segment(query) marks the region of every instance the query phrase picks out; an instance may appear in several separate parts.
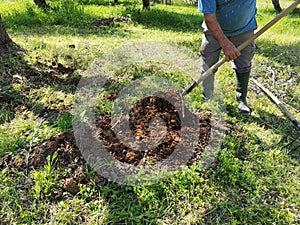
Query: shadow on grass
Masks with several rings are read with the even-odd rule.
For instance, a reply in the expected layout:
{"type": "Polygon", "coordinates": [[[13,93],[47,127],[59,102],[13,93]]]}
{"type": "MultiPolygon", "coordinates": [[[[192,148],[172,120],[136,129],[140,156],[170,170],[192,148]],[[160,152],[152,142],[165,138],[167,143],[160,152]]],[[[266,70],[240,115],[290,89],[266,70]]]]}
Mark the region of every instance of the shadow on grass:
{"type": "MultiPolygon", "coordinates": [[[[270,8],[262,8],[264,9],[259,9],[259,13],[262,14],[269,15],[273,15],[275,16],[279,14],[280,13],[275,10],[276,9],[270,8]]],[[[288,17],[295,18],[299,18],[300,14],[300,9],[298,8],[296,8],[290,12],[287,16],[288,17]]],[[[285,8],[281,9],[283,10],[287,9],[285,8]]]]}
{"type": "MultiPolygon", "coordinates": [[[[279,147],[282,151],[286,151],[290,157],[300,162],[300,139],[299,141],[300,136],[300,132],[296,130],[292,122],[286,117],[280,117],[264,110],[254,110],[259,116],[250,115],[252,116],[242,116],[237,113],[236,108],[231,105],[227,105],[227,110],[229,115],[236,118],[241,121],[247,124],[256,123],[260,127],[267,130],[270,129],[274,131],[277,134],[282,136],[282,139],[277,143],[273,143],[274,147],[278,148],[279,147]]],[[[273,104],[270,100],[270,104],[273,104]]],[[[277,110],[280,111],[280,109],[277,110]]]]}
{"type": "MultiPolygon", "coordinates": [[[[28,6],[26,11],[20,12],[14,12],[10,14],[6,14],[2,15],[4,24],[9,31],[11,28],[13,33],[18,26],[18,30],[23,30],[30,35],[37,33],[56,33],[64,35],[76,33],[76,35],[97,34],[103,36],[108,36],[115,35],[123,37],[131,34],[121,28],[129,26],[135,26],[121,23],[113,23],[107,26],[94,27],[89,24],[98,19],[102,19],[101,17],[97,17],[86,12],[75,11],[67,14],[64,14],[66,10],[55,12],[45,12],[41,11],[34,6],[28,6]],[[47,29],[48,26],[53,28],[51,29],[47,29]],[[40,28],[45,26],[45,30],[40,28]],[[62,27],[62,29],[57,29],[57,27],[62,27]]],[[[168,11],[163,9],[153,8],[150,10],[143,10],[139,9],[140,6],[135,6],[123,8],[113,16],[119,16],[130,17],[134,23],[152,29],[165,30],[177,32],[201,32],[202,30],[201,24],[203,20],[203,16],[200,13],[196,14],[187,14],[168,11]]],[[[197,9],[194,7],[196,12],[197,9]]]]}
{"type": "MultiPolygon", "coordinates": [[[[134,10],[128,12],[132,17],[135,22],[146,27],[147,28],[163,30],[167,30],[177,32],[190,32],[201,33],[202,29],[201,25],[204,17],[200,13],[196,14],[184,14],[175,12],[171,12],[163,9],[159,9],[155,8],[148,11],[134,10]]],[[[197,8],[194,10],[197,11],[197,8]]]]}
{"type": "MultiPolygon", "coordinates": [[[[295,128],[294,125],[287,117],[283,118],[267,112],[263,110],[257,110],[259,117],[251,117],[251,122],[255,122],[256,123],[260,126],[266,129],[271,129],[283,137],[280,141],[279,143],[274,143],[274,146],[279,146],[282,151],[286,151],[290,157],[300,162],[300,131],[295,128]]],[[[274,103],[269,103],[272,104],[274,103]]]]}
{"type": "Polygon", "coordinates": [[[127,29],[129,25],[124,25],[119,23],[114,25],[108,26],[97,27],[86,24],[84,28],[76,28],[68,26],[60,25],[44,25],[31,27],[29,26],[18,26],[16,30],[8,28],[7,31],[11,36],[18,35],[25,37],[27,36],[29,37],[34,36],[41,37],[41,39],[53,36],[55,37],[60,36],[75,36],[81,38],[85,38],[91,35],[96,36],[102,38],[106,38],[117,37],[124,38],[131,35],[132,31],[129,29],[127,29]]]}
{"type": "Polygon", "coordinates": [[[149,196],[142,197],[137,195],[131,186],[119,185],[113,182],[110,182],[105,186],[100,187],[101,196],[109,203],[108,210],[109,213],[107,214],[106,219],[109,224],[159,224],[158,221],[163,212],[168,206],[164,204],[165,200],[161,197],[165,194],[163,189],[161,189],[157,186],[155,191],[152,189],[153,193],[148,192],[149,196]],[[161,201],[159,203],[161,207],[157,210],[151,210],[152,207],[156,209],[155,205],[151,206],[151,203],[157,204],[158,197],[161,201]]]}
{"type": "Polygon", "coordinates": [[[65,67],[60,64],[51,66],[40,63],[36,65],[31,65],[21,55],[15,56],[10,56],[0,55],[0,62],[0,105],[1,115],[0,120],[0,124],[4,123],[8,123],[14,118],[16,113],[21,113],[28,110],[33,112],[37,116],[47,120],[51,125],[59,114],[68,112],[70,109],[62,104],[61,100],[53,100],[56,102],[51,102],[53,107],[44,105],[36,101],[33,97],[41,98],[47,93],[40,93],[38,97],[31,93],[33,90],[37,90],[43,88],[50,88],[63,93],[67,94],[75,92],[76,86],[80,79],[80,75],[74,74],[74,69],[65,67]]]}
{"type": "Polygon", "coordinates": [[[8,14],[2,14],[3,22],[8,30],[12,29],[12,31],[25,32],[29,35],[35,34],[39,34],[56,33],[64,35],[76,33],[81,35],[99,33],[98,30],[102,31],[103,35],[107,34],[111,36],[111,32],[107,32],[108,29],[114,31],[114,29],[119,27],[114,25],[108,26],[102,26],[100,29],[90,25],[90,23],[99,18],[89,14],[85,12],[81,6],[70,2],[71,6],[63,6],[58,9],[51,9],[44,11],[38,8],[33,4],[27,5],[24,11],[13,11],[8,14]]]}
{"type": "MultiPolygon", "coordinates": [[[[285,137],[278,143],[274,143],[274,146],[263,142],[253,131],[247,135],[245,131],[239,130],[238,125],[232,124],[222,147],[222,150],[218,156],[218,166],[212,170],[208,171],[208,178],[212,186],[218,187],[219,196],[213,197],[210,203],[211,207],[204,215],[204,220],[203,224],[231,224],[240,223],[244,224],[269,223],[274,222],[276,216],[280,210],[275,203],[282,201],[280,197],[284,195],[280,190],[280,187],[284,181],[280,179],[274,170],[274,166],[271,159],[269,159],[269,150],[278,149],[288,152],[288,156],[299,162],[299,136],[298,139],[298,151],[296,148],[296,143],[291,144],[295,146],[287,145],[291,143],[292,138],[286,137],[290,133],[285,133],[284,129],[275,130],[285,137]],[[249,148],[249,143],[258,145],[258,149],[249,148]]],[[[264,111],[257,112],[265,118],[250,116],[246,117],[230,112],[232,116],[246,123],[256,123],[266,129],[271,129],[277,126],[279,122],[287,125],[288,121],[271,114],[269,114],[264,111]],[[270,116],[275,123],[262,123],[262,119],[268,118],[270,116]]],[[[276,218],[280,223],[287,224],[290,218],[281,215],[276,218]]],[[[288,169],[283,173],[287,174],[288,169]]],[[[286,127],[287,130],[291,127],[286,127]]],[[[294,131],[288,130],[292,133],[294,131]]]]}
{"type": "Polygon", "coordinates": [[[256,41],[257,48],[258,54],[260,54],[265,57],[268,58],[273,61],[289,66],[300,66],[299,60],[300,48],[300,42],[294,44],[288,45],[279,45],[274,42],[275,41],[263,40],[261,39],[256,41]]]}
{"type": "Polygon", "coordinates": [[[118,0],[118,3],[115,3],[114,0],[80,0],[80,2],[84,5],[93,5],[110,6],[116,6],[120,5],[127,6],[134,6],[138,4],[138,2],[137,1],[123,0],[118,0]]]}

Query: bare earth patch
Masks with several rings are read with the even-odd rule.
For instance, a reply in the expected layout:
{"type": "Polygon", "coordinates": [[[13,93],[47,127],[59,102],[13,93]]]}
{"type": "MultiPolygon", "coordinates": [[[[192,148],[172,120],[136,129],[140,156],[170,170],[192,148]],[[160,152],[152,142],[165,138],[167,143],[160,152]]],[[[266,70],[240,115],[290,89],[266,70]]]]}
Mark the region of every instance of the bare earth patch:
{"type": "MultiPolygon", "coordinates": [[[[181,127],[179,114],[174,107],[163,99],[155,96],[148,96],[135,104],[131,109],[131,116],[129,120],[129,125],[132,132],[137,139],[141,140],[148,137],[151,132],[151,138],[158,139],[162,138],[160,132],[152,132],[149,128],[149,121],[154,118],[159,117],[164,121],[164,124],[154,123],[154,127],[159,130],[160,127],[166,126],[166,131],[165,136],[159,145],[146,151],[136,151],[131,149],[118,140],[113,130],[110,116],[102,113],[97,119],[97,139],[102,142],[111,156],[120,161],[137,166],[145,165],[150,162],[154,163],[169,157],[180,140],[180,131],[181,127]]],[[[85,174],[86,170],[90,169],[76,144],[72,128],[71,130],[58,134],[40,144],[33,147],[30,152],[23,151],[16,155],[10,154],[0,158],[0,169],[10,169],[14,168],[27,174],[31,171],[44,167],[47,162],[46,158],[56,152],[59,154],[54,161],[52,166],[57,168],[70,169],[67,173],[59,177],[60,186],[61,190],[53,190],[53,194],[57,198],[61,196],[62,191],[67,191],[75,195],[79,190],[79,184],[88,184],[89,181],[85,174]]],[[[198,142],[196,149],[193,149],[193,156],[187,164],[189,165],[201,159],[201,154],[208,143],[210,139],[211,129],[211,122],[212,116],[210,112],[198,112],[200,130],[198,142]]],[[[97,180],[101,183],[106,181],[104,177],[97,176],[97,180]]],[[[187,108],[185,108],[185,113],[190,113],[187,108]]]]}

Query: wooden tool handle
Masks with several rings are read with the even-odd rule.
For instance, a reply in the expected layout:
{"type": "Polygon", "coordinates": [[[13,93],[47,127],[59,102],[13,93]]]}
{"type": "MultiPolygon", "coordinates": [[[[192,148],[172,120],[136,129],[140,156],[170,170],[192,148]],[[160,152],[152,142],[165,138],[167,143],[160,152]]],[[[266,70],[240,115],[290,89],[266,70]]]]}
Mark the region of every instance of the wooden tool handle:
{"type": "Polygon", "coordinates": [[[267,95],[278,107],[279,107],[290,120],[298,131],[300,131],[300,124],[290,111],[286,108],[284,104],[274,95],[265,87],[255,79],[253,78],[250,79],[267,95]]]}
{"type": "MultiPolygon", "coordinates": [[[[300,0],[297,0],[294,2],[287,8],[278,15],[258,31],[250,38],[240,45],[238,47],[239,51],[243,50],[245,48],[256,39],[281,19],[285,16],[292,10],[300,3],[300,0]]],[[[212,74],[222,65],[226,62],[226,58],[224,57],[221,59],[200,76],[197,80],[195,80],[193,84],[188,87],[182,92],[182,96],[184,96],[189,93],[202,81],[212,74]]]]}

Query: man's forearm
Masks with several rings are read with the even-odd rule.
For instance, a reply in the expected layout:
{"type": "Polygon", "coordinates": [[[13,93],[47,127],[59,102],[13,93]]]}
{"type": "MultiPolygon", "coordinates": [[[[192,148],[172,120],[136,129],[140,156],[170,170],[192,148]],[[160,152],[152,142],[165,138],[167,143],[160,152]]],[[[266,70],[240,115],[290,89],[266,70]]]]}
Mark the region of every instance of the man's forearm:
{"type": "Polygon", "coordinates": [[[215,14],[204,14],[204,17],[206,25],[211,34],[213,35],[220,45],[220,46],[223,50],[227,59],[227,60],[231,60],[237,58],[240,54],[239,50],[233,45],[233,44],[226,36],[223,32],[218,22],[215,14]]]}
{"type": "Polygon", "coordinates": [[[219,43],[222,48],[223,48],[224,45],[226,45],[226,42],[229,41],[228,39],[223,32],[216,18],[216,15],[214,14],[204,14],[204,17],[206,25],[210,32],[216,39],[219,43]]]}

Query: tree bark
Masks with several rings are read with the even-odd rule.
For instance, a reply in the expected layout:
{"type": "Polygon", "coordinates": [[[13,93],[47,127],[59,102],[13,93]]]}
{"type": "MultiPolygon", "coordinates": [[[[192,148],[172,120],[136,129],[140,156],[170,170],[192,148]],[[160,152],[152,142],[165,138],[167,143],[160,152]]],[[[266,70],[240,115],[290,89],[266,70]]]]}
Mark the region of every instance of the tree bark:
{"type": "Polygon", "coordinates": [[[282,10],[282,8],[281,8],[279,0],[272,0],[272,1],[274,8],[277,12],[281,12],[282,10]]]}
{"type": "Polygon", "coordinates": [[[168,5],[172,5],[172,0],[165,0],[165,4],[168,5]]]}
{"type": "Polygon", "coordinates": [[[143,9],[149,10],[150,8],[150,0],[143,0],[143,9]]]}
{"type": "Polygon", "coordinates": [[[26,50],[14,42],[12,40],[7,33],[2,21],[1,14],[0,16],[0,54],[22,54],[27,53],[26,50]]]}
{"type": "Polygon", "coordinates": [[[47,8],[49,8],[49,6],[46,2],[46,0],[34,0],[34,2],[38,7],[46,9],[47,8]]]}
{"type": "Polygon", "coordinates": [[[12,41],[6,31],[2,21],[1,14],[0,16],[0,46],[5,45],[12,42],[12,41]]]}

